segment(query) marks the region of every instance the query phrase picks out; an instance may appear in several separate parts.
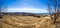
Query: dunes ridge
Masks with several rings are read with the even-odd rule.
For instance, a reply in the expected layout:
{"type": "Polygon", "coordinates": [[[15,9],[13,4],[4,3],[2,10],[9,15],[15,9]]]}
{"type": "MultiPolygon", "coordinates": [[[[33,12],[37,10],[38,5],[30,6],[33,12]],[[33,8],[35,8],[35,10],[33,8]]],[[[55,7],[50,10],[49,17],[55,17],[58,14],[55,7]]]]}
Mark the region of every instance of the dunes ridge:
{"type": "Polygon", "coordinates": [[[51,24],[51,19],[48,17],[44,17],[44,20],[43,18],[39,18],[31,16],[23,16],[11,15],[4,15],[3,18],[3,28],[52,28],[56,27],[51,24]],[[49,18],[49,19],[48,20],[48,18],[49,18]]]}

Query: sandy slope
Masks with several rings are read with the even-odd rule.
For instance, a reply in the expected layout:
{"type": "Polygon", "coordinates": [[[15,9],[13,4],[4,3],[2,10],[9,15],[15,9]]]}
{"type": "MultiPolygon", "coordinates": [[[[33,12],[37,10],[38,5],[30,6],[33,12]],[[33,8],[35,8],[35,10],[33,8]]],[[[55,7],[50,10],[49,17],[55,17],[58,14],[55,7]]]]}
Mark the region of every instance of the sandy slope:
{"type": "Polygon", "coordinates": [[[51,20],[50,17],[45,17],[41,18],[30,16],[24,16],[12,15],[4,15],[3,18],[3,28],[55,28],[55,25],[51,24],[51,20]]]}

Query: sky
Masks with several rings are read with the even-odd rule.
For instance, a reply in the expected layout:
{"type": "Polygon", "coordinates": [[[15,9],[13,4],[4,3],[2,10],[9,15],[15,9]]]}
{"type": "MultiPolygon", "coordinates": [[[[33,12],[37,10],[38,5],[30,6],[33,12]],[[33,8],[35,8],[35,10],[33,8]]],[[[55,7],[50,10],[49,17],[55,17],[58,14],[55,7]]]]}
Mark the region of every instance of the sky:
{"type": "Polygon", "coordinates": [[[46,0],[6,0],[7,9],[4,10],[4,12],[22,12],[35,13],[48,13],[47,8],[47,3],[50,1],[46,0]]]}

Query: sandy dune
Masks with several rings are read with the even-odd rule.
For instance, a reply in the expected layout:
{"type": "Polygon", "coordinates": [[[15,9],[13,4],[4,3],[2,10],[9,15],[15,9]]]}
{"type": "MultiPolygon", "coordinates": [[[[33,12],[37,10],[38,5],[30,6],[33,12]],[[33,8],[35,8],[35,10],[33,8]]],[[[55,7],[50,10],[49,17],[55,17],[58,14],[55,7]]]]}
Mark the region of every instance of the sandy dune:
{"type": "Polygon", "coordinates": [[[55,25],[51,24],[51,20],[50,17],[45,17],[41,18],[30,16],[25,16],[13,15],[4,15],[3,17],[3,21],[2,25],[3,23],[3,28],[55,28],[55,25]]]}

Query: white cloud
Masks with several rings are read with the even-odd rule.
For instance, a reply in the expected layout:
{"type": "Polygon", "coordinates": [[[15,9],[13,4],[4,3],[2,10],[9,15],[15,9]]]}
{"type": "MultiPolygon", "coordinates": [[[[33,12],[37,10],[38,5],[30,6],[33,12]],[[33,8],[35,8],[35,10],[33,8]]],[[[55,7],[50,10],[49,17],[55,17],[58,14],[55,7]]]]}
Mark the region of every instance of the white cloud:
{"type": "Polygon", "coordinates": [[[35,13],[47,13],[49,12],[45,9],[41,9],[35,8],[29,8],[25,7],[27,8],[8,8],[7,11],[4,12],[24,12],[35,13]]]}
{"type": "Polygon", "coordinates": [[[11,3],[12,4],[7,6],[10,7],[35,7],[40,8],[38,7],[45,5],[40,2],[38,1],[40,0],[16,0],[15,2],[11,3]]]}

